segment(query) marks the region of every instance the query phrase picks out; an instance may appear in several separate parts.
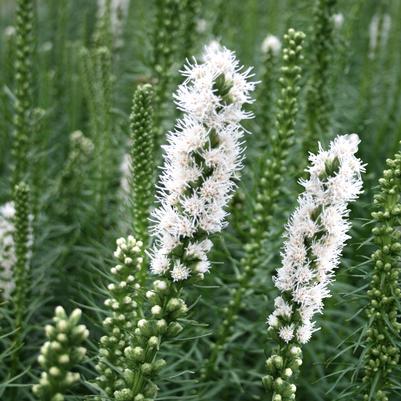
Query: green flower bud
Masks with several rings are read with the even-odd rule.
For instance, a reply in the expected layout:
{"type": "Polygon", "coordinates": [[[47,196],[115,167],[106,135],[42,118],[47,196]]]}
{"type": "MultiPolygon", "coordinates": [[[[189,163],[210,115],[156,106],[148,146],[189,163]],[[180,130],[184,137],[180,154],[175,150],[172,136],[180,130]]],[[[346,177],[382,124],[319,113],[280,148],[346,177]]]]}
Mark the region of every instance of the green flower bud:
{"type": "Polygon", "coordinates": [[[124,388],[124,389],[117,391],[114,392],[115,401],[131,401],[133,396],[133,394],[131,390],[127,388],[124,388]]]}
{"type": "Polygon", "coordinates": [[[148,344],[151,349],[154,348],[158,348],[160,343],[160,341],[158,337],[154,336],[153,336],[149,338],[148,343],[148,344]]]}
{"type": "Polygon", "coordinates": [[[151,375],[153,366],[152,365],[151,363],[143,363],[141,366],[141,370],[144,375],[147,376],[151,375]]]}
{"type": "Polygon", "coordinates": [[[155,372],[156,370],[156,372],[160,370],[166,366],[166,361],[163,359],[158,359],[160,360],[156,360],[153,364],[153,368],[155,372]]]}
{"type": "Polygon", "coordinates": [[[168,325],[167,332],[168,333],[166,333],[168,337],[176,337],[183,329],[182,325],[180,323],[176,322],[172,322],[168,325]]]}

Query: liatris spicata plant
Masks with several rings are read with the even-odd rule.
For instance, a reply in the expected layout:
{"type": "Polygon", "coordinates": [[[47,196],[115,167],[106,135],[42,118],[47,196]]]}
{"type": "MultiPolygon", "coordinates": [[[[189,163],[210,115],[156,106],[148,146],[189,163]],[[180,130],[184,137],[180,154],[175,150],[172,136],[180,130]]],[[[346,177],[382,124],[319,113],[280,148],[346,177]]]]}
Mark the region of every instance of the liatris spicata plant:
{"type": "Polygon", "coordinates": [[[304,153],[307,154],[310,150],[314,151],[317,141],[324,132],[330,132],[330,112],[332,107],[329,86],[331,74],[330,68],[333,55],[333,33],[334,23],[333,18],[334,10],[337,0],[316,0],[313,23],[313,29],[311,43],[311,62],[312,69],[306,101],[307,134],[304,141],[304,153]]]}
{"type": "Polygon", "coordinates": [[[18,0],[16,14],[16,42],[15,77],[15,104],[14,127],[15,127],[13,147],[14,167],[13,178],[12,182],[14,186],[25,180],[28,169],[28,160],[29,144],[31,133],[32,93],[32,69],[33,37],[32,33],[33,27],[33,0],[18,0]]]}
{"type": "Polygon", "coordinates": [[[137,311],[139,294],[143,295],[141,291],[141,286],[136,277],[138,273],[143,267],[143,243],[137,240],[131,235],[127,239],[121,238],[117,240],[117,248],[114,254],[119,263],[111,268],[113,282],[108,285],[109,298],[105,299],[105,305],[110,312],[108,316],[103,320],[103,326],[106,333],[100,340],[99,359],[96,368],[99,375],[97,381],[99,385],[109,397],[113,396],[115,391],[121,389],[121,380],[119,380],[119,373],[114,369],[118,368],[122,373],[127,366],[124,350],[130,345],[130,336],[134,334],[135,322],[139,320],[137,311]]]}
{"type": "Polygon", "coordinates": [[[154,230],[156,237],[155,246],[151,254],[151,272],[164,278],[154,281],[152,290],[146,293],[147,303],[143,305],[143,318],[138,321],[130,345],[125,351],[127,366],[122,378],[126,386],[114,392],[115,400],[153,400],[157,394],[157,387],[154,383],[157,372],[167,363],[162,359],[157,359],[157,352],[165,339],[177,336],[184,327],[176,320],[186,314],[187,306],[181,298],[181,291],[186,281],[200,279],[211,269],[207,254],[213,244],[208,237],[222,230],[225,225],[225,208],[233,194],[235,176],[241,166],[242,149],[240,140],[244,132],[240,124],[241,119],[250,118],[250,114],[242,110],[244,104],[251,102],[250,93],[256,84],[248,81],[251,69],[243,71],[233,53],[214,42],[205,48],[202,64],[188,64],[182,72],[186,79],[180,86],[175,96],[177,105],[186,115],[176,123],[176,130],[168,134],[168,143],[165,147],[165,163],[161,179],[159,195],[160,205],[153,214],[155,222],[154,230]]]}
{"type": "Polygon", "coordinates": [[[279,81],[281,86],[281,93],[277,106],[278,111],[276,123],[276,131],[272,139],[270,152],[262,158],[261,176],[256,188],[257,194],[252,219],[250,224],[248,241],[245,246],[245,253],[240,262],[242,272],[238,279],[238,286],[233,291],[230,302],[223,314],[223,322],[218,331],[214,346],[204,373],[208,378],[215,369],[217,357],[228,337],[234,329],[234,322],[240,308],[241,302],[246,289],[251,285],[252,279],[264,253],[263,241],[269,228],[275,205],[280,194],[280,186],[282,182],[289,150],[294,141],[295,125],[298,108],[298,96],[300,89],[299,82],[301,78],[302,45],[304,38],[304,33],[290,29],[284,37],[285,45],[283,52],[283,65],[281,69],[282,76],[279,81]]]}
{"type": "Polygon", "coordinates": [[[150,209],[154,196],[154,172],[155,168],[154,157],[154,138],[153,115],[153,90],[150,84],[146,84],[138,87],[134,94],[132,108],[132,112],[130,118],[130,137],[131,141],[130,154],[130,159],[129,198],[132,220],[132,231],[135,238],[147,245],[149,241],[148,225],[150,209]]]}
{"type": "Polygon", "coordinates": [[[356,134],[339,136],[331,142],[329,150],[325,152],[321,147],[317,155],[310,154],[309,180],[300,180],[305,190],[298,198],[298,206],[289,221],[282,257],[282,266],[277,271],[274,284],[282,293],[274,300],[275,310],[268,318],[269,334],[277,341],[278,345],[274,353],[266,362],[268,374],[263,379],[264,386],[272,393],[272,401],[289,401],[295,399],[295,381],[302,363],[302,351],[300,346],[310,341],[313,332],[317,330],[313,318],[315,314],[323,312],[323,300],[330,296],[329,285],[333,281],[335,270],[338,266],[345,241],[350,237],[346,234],[350,228],[348,203],[356,200],[362,189],[361,173],[365,170],[360,160],[354,156],[358,148],[359,139],[356,134]]]}
{"type": "Polygon", "coordinates": [[[401,292],[399,279],[400,271],[399,263],[401,252],[400,238],[401,212],[400,200],[401,186],[401,152],[398,152],[393,159],[387,160],[387,168],[379,182],[379,189],[374,199],[375,209],[372,215],[374,225],[372,229],[373,238],[377,249],[372,255],[373,268],[370,285],[368,290],[369,304],[367,310],[368,319],[365,334],[365,349],[362,355],[364,368],[363,387],[365,401],[388,401],[394,389],[394,384],[391,379],[392,372],[398,365],[400,358],[400,338],[401,324],[397,319],[401,310],[400,306],[401,292]]]}
{"type": "Polygon", "coordinates": [[[80,309],[76,309],[68,316],[62,307],[58,306],[55,310],[55,314],[53,318],[54,325],[46,325],[45,332],[48,339],[42,346],[38,361],[43,371],[38,384],[33,385],[32,390],[35,396],[41,401],[65,401],[64,395],[70,388],[80,380],[80,373],[71,371],[83,360],[86,353],[86,349],[82,345],[89,335],[89,332],[84,324],[78,324],[82,314],[80,309]]]}
{"type": "Polygon", "coordinates": [[[268,34],[262,43],[261,49],[263,58],[262,65],[263,69],[261,77],[261,84],[260,84],[257,92],[256,103],[258,111],[256,115],[256,119],[258,123],[258,129],[261,135],[260,136],[264,139],[262,151],[266,149],[273,126],[272,116],[274,115],[273,105],[274,93],[277,72],[276,70],[278,58],[280,53],[282,44],[278,37],[268,34]]]}

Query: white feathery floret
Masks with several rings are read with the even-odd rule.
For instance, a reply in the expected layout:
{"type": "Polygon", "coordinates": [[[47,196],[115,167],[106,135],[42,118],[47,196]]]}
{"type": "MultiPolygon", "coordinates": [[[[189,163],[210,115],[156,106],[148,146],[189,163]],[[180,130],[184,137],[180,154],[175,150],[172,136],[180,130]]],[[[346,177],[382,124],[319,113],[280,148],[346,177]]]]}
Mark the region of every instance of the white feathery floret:
{"type": "Polygon", "coordinates": [[[279,330],[279,334],[280,338],[282,338],[285,343],[289,343],[294,337],[294,325],[292,324],[290,325],[286,325],[282,326],[279,330]]]}
{"type": "Polygon", "coordinates": [[[277,55],[280,53],[282,45],[280,39],[276,36],[268,34],[265,38],[262,43],[261,48],[262,53],[266,53],[271,52],[275,55],[277,55]]]}
{"type": "Polygon", "coordinates": [[[164,165],[160,180],[158,195],[160,204],[152,214],[154,223],[155,246],[151,254],[151,271],[156,274],[165,274],[169,272],[174,281],[186,280],[194,273],[201,277],[211,268],[207,255],[213,245],[207,236],[219,232],[226,226],[226,207],[232,196],[235,185],[234,180],[242,166],[243,139],[244,131],[240,124],[241,120],[251,118],[252,114],[243,110],[244,104],[253,102],[249,94],[254,90],[255,83],[249,81],[251,70],[240,66],[235,54],[214,41],[206,46],[200,64],[194,59],[186,65],[181,72],[185,79],[174,96],[177,107],[185,114],[177,121],[175,129],[167,134],[167,143],[164,147],[164,165]]]}
{"type": "Polygon", "coordinates": [[[322,312],[324,299],[330,296],[329,286],[334,277],[334,272],[339,263],[342,250],[348,237],[347,233],[350,228],[348,203],[356,200],[362,189],[361,173],[365,170],[363,164],[355,155],[358,149],[359,137],[354,134],[338,136],[332,141],[327,152],[320,147],[318,154],[311,154],[309,158],[311,165],[307,170],[310,176],[308,180],[302,180],[301,184],[305,189],[298,199],[298,206],[289,221],[286,231],[286,239],[282,253],[282,266],[278,270],[274,279],[275,285],[283,294],[275,299],[275,310],[268,320],[269,327],[278,329],[278,336],[287,343],[291,332],[283,328],[295,321],[302,321],[294,329],[294,334],[300,343],[308,342],[315,328],[312,320],[314,315],[322,312]]]}

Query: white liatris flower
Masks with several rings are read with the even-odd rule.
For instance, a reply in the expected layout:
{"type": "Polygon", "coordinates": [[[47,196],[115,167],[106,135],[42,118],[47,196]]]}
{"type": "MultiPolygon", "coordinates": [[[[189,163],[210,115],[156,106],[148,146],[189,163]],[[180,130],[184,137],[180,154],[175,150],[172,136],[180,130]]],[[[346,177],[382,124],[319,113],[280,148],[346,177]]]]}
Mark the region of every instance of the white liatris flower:
{"type": "Polygon", "coordinates": [[[179,87],[175,96],[177,106],[184,112],[184,117],[177,121],[175,129],[167,135],[168,144],[164,146],[164,164],[158,197],[160,205],[153,213],[155,241],[155,247],[151,256],[151,271],[156,274],[170,274],[174,281],[186,280],[194,274],[201,277],[211,268],[207,255],[213,245],[207,236],[221,231],[225,227],[226,207],[232,196],[235,185],[234,181],[241,167],[243,147],[242,142],[244,131],[240,124],[242,120],[253,116],[243,110],[244,104],[252,102],[250,95],[256,84],[249,81],[251,69],[243,70],[233,52],[213,42],[206,47],[200,65],[195,59],[192,64],[188,63],[182,72],[186,79],[179,87]]]}
{"type": "MultiPolygon", "coordinates": [[[[0,207],[0,289],[3,298],[8,299],[14,287],[12,276],[12,269],[16,262],[15,245],[13,236],[14,232],[14,220],[16,211],[15,210],[14,202],[8,202],[1,206],[0,207]]],[[[31,249],[33,239],[31,226],[28,241],[28,249],[31,249]]],[[[30,216],[30,220],[32,221],[33,216],[30,216]]],[[[30,252],[27,256],[30,257],[30,252]]]]}
{"type": "Polygon", "coordinates": [[[271,52],[275,55],[279,54],[281,50],[282,45],[280,39],[276,36],[268,34],[262,43],[261,48],[262,53],[266,53],[271,52]]]}
{"type": "Polygon", "coordinates": [[[312,319],[315,314],[322,312],[324,299],[330,296],[329,286],[333,279],[335,270],[339,263],[342,250],[348,237],[347,233],[350,228],[348,203],[356,200],[362,189],[361,173],[365,170],[363,164],[355,155],[360,140],[356,134],[339,136],[331,142],[329,150],[325,151],[320,147],[319,153],[310,155],[311,166],[307,169],[310,176],[308,180],[302,180],[301,184],[305,189],[298,199],[298,207],[292,215],[287,226],[286,239],[282,255],[282,266],[278,270],[274,279],[275,285],[283,294],[275,299],[275,310],[268,318],[268,324],[271,330],[276,330],[280,338],[287,343],[293,339],[302,344],[308,342],[316,328],[312,319]]]}

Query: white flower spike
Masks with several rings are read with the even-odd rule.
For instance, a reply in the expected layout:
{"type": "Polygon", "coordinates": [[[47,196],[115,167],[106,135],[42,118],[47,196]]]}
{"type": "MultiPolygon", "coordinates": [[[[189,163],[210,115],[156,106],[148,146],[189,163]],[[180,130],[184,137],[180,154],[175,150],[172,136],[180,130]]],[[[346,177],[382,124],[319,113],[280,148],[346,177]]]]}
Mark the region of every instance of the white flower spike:
{"type": "Polygon", "coordinates": [[[334,277],[334,271],[338,267],[342,250],[348,237],[347,233],[350,228],[348,203],[356,200],[362,189],[361,173],[365,170],[363,164],[355,155],[360,140],[356,134],[339,136],[332,141],[328,152],[321,148],[317,154],[310,154],[309,180],[300,181],[306,190],[298,197],[298,206],[291,217],[287,227],[286,238],[282,255],[282,266],[278,270],[274,279],[275,285],[283,294],[275,299],[275,310],[268,318],[267,322],[271,330],[276,330],[280,339],[287,343],[294,339],[302,344],[307,343],[316,329],[312,316],[323,311],[323,300],[330,296],[329,287],[334,277]]]}
{"type": "Polygon", "coordinates": [[[225,208],[232,197],[235,186],[234,180],[242,166],[243,138],[244,131],[240,123],[243,119],[252,118],[251,114],[243,110],[244,104],[253,102],[249,94],[254,90],[255,83],[250,81],[251,69],[242,69],[233,52],[213,42],[205,48],[201,64],[194,60],[186,65],[182,72],[186,79],[179,87],[175,96],[177,107],[184,112],[183,118],[177,121],[175,129],[167,135],[167,143],[164,147],[164,164],[158,195],[160,206],[153,212],[155,245],[151,255],[151,271],[155,274],[170,274],[174,282],[185,280],[194,275],[201,277],[210,270],[210,264],[207,255],[213,245],[207,236],[221,231],[226,225],[225,219],[227,215],[225,208]]]}

